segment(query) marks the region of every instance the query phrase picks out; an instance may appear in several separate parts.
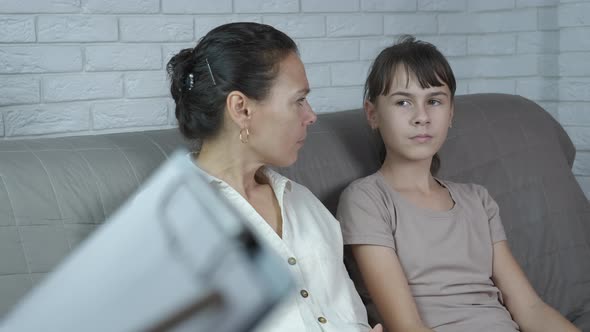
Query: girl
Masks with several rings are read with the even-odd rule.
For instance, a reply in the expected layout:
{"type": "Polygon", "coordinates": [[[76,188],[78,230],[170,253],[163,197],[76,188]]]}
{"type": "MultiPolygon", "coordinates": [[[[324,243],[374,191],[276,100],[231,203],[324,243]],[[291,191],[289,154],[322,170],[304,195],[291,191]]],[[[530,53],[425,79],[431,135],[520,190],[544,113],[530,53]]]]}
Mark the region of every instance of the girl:
{"type": "Polygon", "coordinates": [[[456,85],[452,70],[443,55],[432,45],[407,36],[397,44],[383,50],[375,60],[366,82],[364,107],[369,124],[381,134],[385,148],[385,157],[381,168],[376,173],[353,182],[342,194],[338,210],[345,244],[349,245],[354,260],[350,270],[362,295],[373,299],[367,306],[370,318],[375,319],[380,315],[388,331],[486,332],[543,331],[578,331],[575,327],[538,297],[510,252],[496,204],[485,188],[478,185],[453,183],[433,177],[439,165],[437,152],[444,142],[453,118],[453,102],[456,85]]]}
{"type": "MultiPolygon", "coordinates": [[[[176,104],[176,116],[181,133],[188,139],[200,141],[201,147],[191,160],[200,171],[205,172],[212,186],[217,190],[243,215],[244,219],[266,244],[274,249],[291,271],[298,288],[258,327],[257,331],[300,332],[304,331],[365,332],[369,330],[365,309],[342,262],[342,243],[339,223],[309,190],[271,170],[267,165],[284,167],[294,163],[305,140],[307,127],[317,119],[306,99],[309,89],[305,71],[293,40],[283,33],[267,25],[252,23],[232,23],[216,27],[200,40],[195,48],[182,50],[169,61],[168,69],[171,79],[171,92],[176,104]]],[[[381,326],[373,331],[381,331],[381,326]]]]}

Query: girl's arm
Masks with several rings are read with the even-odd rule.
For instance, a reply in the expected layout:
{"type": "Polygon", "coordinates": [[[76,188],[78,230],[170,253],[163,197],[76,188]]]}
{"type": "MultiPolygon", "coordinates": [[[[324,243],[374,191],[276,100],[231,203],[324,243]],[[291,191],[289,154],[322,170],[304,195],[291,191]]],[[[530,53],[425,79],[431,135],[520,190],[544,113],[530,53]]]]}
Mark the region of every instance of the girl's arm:
{"type": "Polygon", "coordinates": [[[432,330],[425,327],[420,318],[406,278],[398,258],[394,250],[388,247],[372,245],[352,245],[352,252],[362,276],[365,284],[383,320],[387,331],[392,332],[402,331],[405,332],[427,332],[432,330]]]}
{"type": "Polygon", "coordinates": [[[502,292],[504,303],[515,321],[520,327],[523,332],[549,332],[560,331],[567,332],[580,331],[576,327],[555,310],[542,301],[542,300],[536,293],[512,254],[506,241],[501,241],[493,244],[493,271],[492,278],[495,284],[502,292]]]}

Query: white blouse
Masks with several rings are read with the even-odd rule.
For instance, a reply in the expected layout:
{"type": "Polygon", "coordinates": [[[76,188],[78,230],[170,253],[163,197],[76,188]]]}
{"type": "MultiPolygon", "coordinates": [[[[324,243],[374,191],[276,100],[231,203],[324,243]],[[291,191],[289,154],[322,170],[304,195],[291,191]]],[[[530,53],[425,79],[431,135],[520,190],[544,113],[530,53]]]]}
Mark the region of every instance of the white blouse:
{"type": "Polygon", "coordinates": [[[247,201],[235,190],[225,182],[204,172],[209,179],[241,214],[263,241],[276,251],[291,272],[297,288],[282,301],[256,328],[255,332],[269,332],[273,331],[286,332],[322,331],[347,332],[368,331],[367,316],[365,308],[343,264],[343,242],[339,223],[325,207],[307,188],[292,181],[272,170],[264,168],[263,173],[268,179],[280,206],[283,223],[281,238],[247,201]]]}

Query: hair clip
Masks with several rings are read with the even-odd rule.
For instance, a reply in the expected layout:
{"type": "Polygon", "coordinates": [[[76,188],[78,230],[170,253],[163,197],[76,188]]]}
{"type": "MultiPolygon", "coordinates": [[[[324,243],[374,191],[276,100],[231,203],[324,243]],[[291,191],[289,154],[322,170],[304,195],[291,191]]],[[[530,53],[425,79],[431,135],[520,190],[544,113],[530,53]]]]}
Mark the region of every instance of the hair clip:
{"type": "Polygon", "coordinates": [[[186,80],[185,85],[188,91],[192,90],[194,86],[194,75],[193,73],[189,73],[186,80]]]}
{"type": "Polygon", "coordinates": [[[209,72],[211,78],[214,86],[216,85],[216,82],[213,75],[210,65],[208,61],[208,58],[205,58],[206,62],[209,72]]]}

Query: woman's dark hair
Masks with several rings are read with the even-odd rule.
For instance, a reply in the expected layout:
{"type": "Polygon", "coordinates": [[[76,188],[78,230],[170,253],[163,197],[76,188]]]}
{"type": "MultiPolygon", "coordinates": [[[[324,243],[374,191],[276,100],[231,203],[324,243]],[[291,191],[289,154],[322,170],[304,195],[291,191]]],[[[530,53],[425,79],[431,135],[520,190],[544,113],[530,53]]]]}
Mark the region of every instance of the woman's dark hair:
{"type": "MultiPolygon", "coordinates": [[[[379,95],[387,95],[390,89],[397,70],[406,70],[407,84],[409,84],[410,74],[414,75],[423,89],[447,85],[451,93],[451,101],[453,101],[456,89],[456,81],[450,65],[442,53],[433,45],[427,42],[417,40],[412,36],[406,35],[401,37],[397,43],[382,50],[373,63],[365,84],[364,91],[364,99],[374,103],[376,102],[379,95]]],[[[432,174],[436,174],[440,167],[440,159],[437,153],[433,157],[430,169],[432,174]]],[[[380,147],[380,154],[381,162],[384,162],[386,153],[384,145],[380,147]]]]}
{"type": "Polygon", "coordinates": [[[167,71],[171,81],[171,93],[176,105],[175,113],[181,133],[188,139],[205,139],[216,135],[222,124],[227,95],[232,91],[238,91],[255,100],[263,100],[267,97],[273,82],[278,73],[280,62],[291,53],[298,52],[295,42],[284,33],[268,25],[256,23],[231,23],[216,27],[199,40],[195,48],[184,49],[170,59],[167,65],[167,71]]]}

